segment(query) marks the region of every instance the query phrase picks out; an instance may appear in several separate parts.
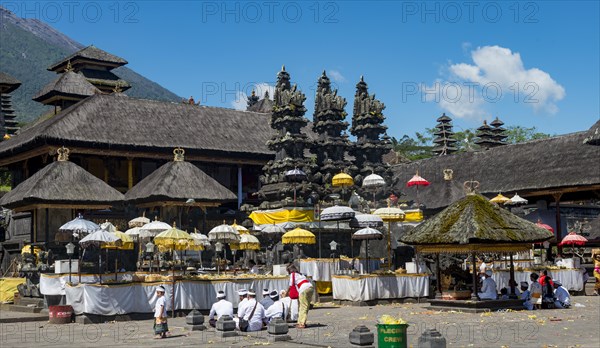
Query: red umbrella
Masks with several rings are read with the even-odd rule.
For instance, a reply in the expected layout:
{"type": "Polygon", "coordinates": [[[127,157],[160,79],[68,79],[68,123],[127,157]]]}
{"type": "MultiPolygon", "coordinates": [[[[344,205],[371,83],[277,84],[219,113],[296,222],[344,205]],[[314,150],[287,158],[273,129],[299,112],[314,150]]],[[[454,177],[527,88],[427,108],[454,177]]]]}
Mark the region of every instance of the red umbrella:
{"type": "Polygon", "coordinates": [[[418,170],[415,175],[407,182],[407,187],[416,186],[417,188],[417,192],[416,196],[417,200],[417,207],[419,207],[419,199],[418,197],[419,191],[418,192],[419,186],[426,186],[430,185],[430,182],[420,176],[419,175],[418,170]]]}
{"type": "Polygon", "coordinates": [[[570,232],[560,243],[561,246],[569,244],[573,246],[575,245],[582,246],[588,241],[586,238],[573,232],[570,232]]]}
{"type": "Polygon", "coordinates": [[[430,185],[430,182],[420,176],[419,177],[418,170],[415,175],[407,182],[407,187],[415,186],[426,186],[430,185]]]}
{"type": "Polygon", "coordinates": [[[554,233],[554,229],[550,226],[546,224],[542,223],[542,222],[539,218],[536,224],[539,227],[546,229],[551,232],[554,233]]]}

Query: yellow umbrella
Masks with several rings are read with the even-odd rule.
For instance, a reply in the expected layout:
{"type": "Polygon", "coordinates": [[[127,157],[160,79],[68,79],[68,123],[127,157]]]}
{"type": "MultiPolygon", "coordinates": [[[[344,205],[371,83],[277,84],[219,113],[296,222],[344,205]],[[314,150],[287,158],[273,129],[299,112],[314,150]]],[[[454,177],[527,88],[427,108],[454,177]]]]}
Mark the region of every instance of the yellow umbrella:
{"type": "Polygon", "coordinates": [[[135,249],[134,248],[134,242],[132,236],[122,232],[118,231],[111,232],[111,233],[117,236],[121,241],[120,243],[116,242],[110,242],[103,245],[102,244],[102,248],[107,249],[131,250],[135,249]]]}
{"type": "Polygon", "coordinates": [[[233,250],[259,250],[260,248],[260,243],[258,239],[254,236],[248,233],[246,234],[241,234],[239,243],[231,243],[229,247],[233,250]]]}
{"type": "Polygon", "coordinates": [[[249,234],[250,232],[247,228],[241,225],[238,225],[236,222],[236,220],[233,221],[235,222],[231,225],[230,226],[234,228],[236,230],[241,234],[249,234]]]}
{"type": "Polygon", "coordinates": [[[282,236],[282,244],[315,244],[316,240],[315,236],[312,232],[299,228],[293,230],[286,233],[282,236]]]}
{"type": "Polygon", "coordinates": [[[391,222],[403,221],[405,217],[405,213],[402,209],[387,206],[387,208],[379,208],[372,213],[381,217],[383,221],[388,222],[388,241],[387,245],[388,253],[388,267],[392,268],[391,267],[391,260],[392,256],[391,251],[391,222]]]}
{"type": "Polygon", "coordinates": [[[174,224],[174,226],[167,230],[160,233],[154,237],[154,244],[159,247],[159,250],[189,250],[193,247],[196,247],[193,237],[185,231],[177,229],[174,224]]]}
{"type": "Polygon", "coordinates": [[[504,196],[500,193],[497,196],[491,199],[490,198],[490,202],[498,204],[503,204],[511,200],[509,198],[504,196]]]}
{"type": "Polygon", "coordinates": [[[340,186],[344,187],[345,186],[352,186],[354,183],[353,178],[349,175],[343,172],[341,172],[333,177],[332,180],[332,185],[335,187],[340,186]]]}

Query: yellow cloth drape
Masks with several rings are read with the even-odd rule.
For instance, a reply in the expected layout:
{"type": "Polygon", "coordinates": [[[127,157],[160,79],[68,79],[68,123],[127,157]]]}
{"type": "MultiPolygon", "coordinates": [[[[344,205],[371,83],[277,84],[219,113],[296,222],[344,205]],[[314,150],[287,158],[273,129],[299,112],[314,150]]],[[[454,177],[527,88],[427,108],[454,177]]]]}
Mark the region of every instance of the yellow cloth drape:
{"type": "Polygon", "coordinates": [[[332,281],[315,281],[317,292],[322,295],[332,293],[332,281]]]}
{"type": "Polygon", "coordinates": [[[289,222],[314,222],[314,211],[311,209],[304,210],[298,209],[293,209],[289,210],[283,209],[277,209],[279,210],[256,211],[252,212],[249,217],[254,223],[258,225],[269,224],[275,224],[289,222]]]}
{"type": "Polygon", "coordinates": [[[25,283],[26,279],[24,278],[0,278],[0,303],[12,303],[14,300],[14,293],[17,292],[17,286],[21,284],[25,283]]]}
{"type": "Polygon", "coordinates": [[[423,219],[423,212],[420,210],[405,210],[405,216],[404,220],[401,221],[403,222],[421,222],[423,219]]]}

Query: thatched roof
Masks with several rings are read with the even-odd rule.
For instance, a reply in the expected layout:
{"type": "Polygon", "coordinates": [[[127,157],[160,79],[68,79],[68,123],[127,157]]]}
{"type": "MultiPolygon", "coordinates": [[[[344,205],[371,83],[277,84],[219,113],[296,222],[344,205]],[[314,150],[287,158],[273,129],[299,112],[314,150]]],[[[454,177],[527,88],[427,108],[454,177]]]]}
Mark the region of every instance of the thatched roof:
{"type": "Polygon", "coordinates": [[[21,84],[21,82],[13,77],[5,73],[1,72],[0,73],[0,92],[3,93],[9,93],[17,89],[21,84]]]}
{"type": "Polygon", "coordinates": [[[237,199],[236,195],[222,185],[190,162],[182,161],[173,161],[165,164],[146,177],[128,191],[125,196],[126,200],[138,203],[168,201],[173,201],[185,203],[188,199],[192,199],[197,202],[205,202],[220,203],[226,201],[231,201],[237,199]]]}
{"type": "Polygon", "coordinates": [[[599,120],[586,132],[586,136],[583,143],[591,145],[596,145],[596,146],[600,145],[600,120],[599,120]]]}
{"type": "Polygon", "coordinates": [[[490,202],[483,196],[476,194],[469,194],[464,198],[452,204],[442,211],[404,234],[401,238],[402,242],[412,245],[432,246],[441,245],[445,247],[460,247],[472,244],[488,245],[492,247],[496,244],[502,245],[531,243],[545,241],[553,236],[550,232],[531,223],[490,202]]]}
{"type": "Polygon", "coordinates": [[[431,185],[420,188],[418,194],[419,202],[425,205],[427,209],[438,209],[449,205],[455,200],[456,194],[442,194],[447,184],[444,179],[444,169],[453,170],[453,186],[459,186],[466,181],[475,180],[481,183],[480,192],[484,194],[511,193],[517,192],[522,196],[526,197],[527,192],[539,190],[551,190],[563,187],[574,187],[600,184],[600,168],[597,164],[597,160],[600,156],[600,147],[582,144],[587,133],[579,132],[565,135],[522,143],[502,146],[479,152],[468,152],[439,156],[409,163],[403,163],[393,167],[394,174],[399,180],[394,190],[407,195],[400,199],[417,200],[415,187],[407,188],[406,183],[418,170],[420,175],[429,181],[431,185]]]}
{"type": "Polygon", "coordinates": [[[266,113],[271,114],[273,110],[274,102],[274,101],[268,98],[263,98],[251,106],[247,108],[247,111],[262,113],[266,113]]]}
{"type": "Polygon", "coordinates": [[[118,85],[118,86],[121,91],[125,91],[132,87],[129,83],[113,73],[113,72],[105,70],[89,69],[82,69],[78,72],[81,74],[91,83],[99,88],[105,88],[112,89],[118,85]]]}
{"type": "Polygon", "coordinates": [[[55,96],[72,97],[79,99],[88,97],[101,92],[82,75],[73,71],[69,71],[62,74],[55,80],[47,85],[31,99],[42,103],[55,96]]]}
{"type": "Polygon", "coordinates": [[[70,61],[73,66],[76,66],[79,60],[93,62],[104,63],[115,67],[125,65],[128,63],[125,59],[111,54],[92,45],[82,49],[63,59],[51,65],[47,70],[51,71],[62,72],[70,61]]]}
{"type": "Polygon", "coordinates": [[[13,155],[43,144],[65,146],[72,145],[105,149],[117,149],[158,152],[162,151],[170,153],[175,147],[185,148],[188,154],[199,154],[210,156],[249,158],[267,160],[274,155],[265,145],[273,133],[268,120],[271,115],[229,109],[131,98],[119,93],[106,95],[94,95],[64,110],[58,114],[25,129],[9,140],[0,143],[0,157],[13,155]]]}
{"type": "Polygon", "coordinates": [[[31,205],[44,204],[76,206],[110,206],[123,200],[124,196],[119,192],[81,167],[69,161],[55,161],[42,169],[3,196],[0,200],[0,206],[12,209],[24,207],[31,205]]]}

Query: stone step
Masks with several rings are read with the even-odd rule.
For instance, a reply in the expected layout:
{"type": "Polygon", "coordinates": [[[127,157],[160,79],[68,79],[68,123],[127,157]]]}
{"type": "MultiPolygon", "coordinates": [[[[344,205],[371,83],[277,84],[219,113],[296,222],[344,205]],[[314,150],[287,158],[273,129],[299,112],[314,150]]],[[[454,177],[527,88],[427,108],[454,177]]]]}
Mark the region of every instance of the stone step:
{"type": "Polygon", "coordinates": [[[40,313],[43,309],[43,307],[30,306],[16,305],[9,305],[7,310],[14,312],[34,313],[40,313]]]}
{"type": "Polygon", "coordinates": [[[14,304],[24,306],[33,305],[37,307],[44,307],[44,300],[43,298],[25,297],[17,297],[14,304]]]}

